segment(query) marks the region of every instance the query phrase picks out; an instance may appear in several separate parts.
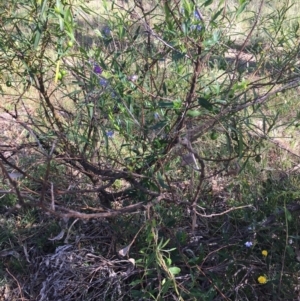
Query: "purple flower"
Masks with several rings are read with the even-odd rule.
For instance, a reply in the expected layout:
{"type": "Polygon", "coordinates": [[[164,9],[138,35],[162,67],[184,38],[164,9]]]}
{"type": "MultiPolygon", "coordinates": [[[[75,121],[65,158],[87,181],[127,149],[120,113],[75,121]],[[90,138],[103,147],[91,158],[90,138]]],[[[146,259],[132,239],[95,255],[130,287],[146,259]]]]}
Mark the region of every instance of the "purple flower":
{"type": "Polygon", "coordinates": [[[109,138],[113,138],[114,134],[114,131],[110,130],[106,132],[106,136],[109,138]]]}
{"type": "Polygon", "coordinates": [[[138,75],[132,75],[127,77],[129,81],[132,81],[133,82],[137,80],[138,79],[138,75]]]}
{"type": "Polygon", "coordinates": [[[107,80],[103,78],[102,77],[99,81],[99,84],[103,87],[107,87],[108,83],[108,80],[107,80]]]}
{"type": "Polygon", "coordinates": [[[98,64],[94,64],[94,66],[93,71],[97,74],[101,74],[103,70],[102,69],[98,64]]]}
{"type": "Polygon", "coordinates": [[[197,12],[199,11],[194,11],[194,16],[197,20],[201,20],[201,17],[199,13],[197,12]]]}
{"type": "Polygon", "coordinates": [[[245,244],[246,247],[249,248],[253,245],[253,243],[249,241],[248,240],[245,244]]]}
{"type": "Polygon", "coordinates": [[[111,31],[111,29],[107,26],[105,26],[102,31],[104,32],[102,33],[106,36],[109,36],[111,31]]]}
{"type": "Polygon", "coordinates": [[[160,115],[159,117],[159,113],[155,112],[154,114],[154,118],[157,119],[159,119],[160,115]]]}
{"type": "Polygon", "coordinates": [[[193,30],[201,31],[202,30],[202,26],[200,25],[191,25],[190,29],[193,30]]]}

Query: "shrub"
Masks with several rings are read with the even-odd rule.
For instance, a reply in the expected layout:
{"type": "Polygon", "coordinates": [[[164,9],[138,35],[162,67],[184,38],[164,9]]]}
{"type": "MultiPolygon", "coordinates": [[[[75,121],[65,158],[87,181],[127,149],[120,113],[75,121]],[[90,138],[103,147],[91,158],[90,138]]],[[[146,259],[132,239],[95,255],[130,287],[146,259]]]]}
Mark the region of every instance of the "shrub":
{"type": "MultiPolygon", "coordinates": [[[[116,1],[102,1],[101,11],[96,11],[83,1],[13,0],[1,5],[0,56],[2,103],[1,108],[11,116],[10,123],[18,126],[19,136],[6,138],[6,144],[0,150],[1,168],[21,206],[37,207],[55,216],[67,218],[127,218],[127,214],[152,209],[171,223],[178,225],[185,218],[191,218],[193,236],[199,223],[200,210],[213,210],[216,194],[224,191],[218,181],[224,177],[253,172],[267,159],[265,143],[276,143],[271,135],[281,133],[287,128],[296,124],[297,112],[292,112],[285,121],[281,116],[285,108],[278,105],[280,94],[286,98],[290,90],[299,86],[298,56],[299,52],[299,21],[290,14],[293,9],[287,2],[272,11],[264,10],[264,0],[253,8],[248,1],[238,1],[230,7],[224,1],[168,1],[143,3],[139,1],[120,2],[116,1]],[[25,177],[17,183],[10,175],[12,169],[25,177]],[[189,216],[182,214],[187,209],[189,216]]],[[[167,293],[172,286],[178,298],[182,298],[175,277],[181,270],[172,264],[172,251],[164,249],[173,235],[166,232],[162,235],[152,223],[146,225],[150,247],[143,250],[146,255],[150,248],[155,261],[168,280],[162,286],[157,298],[167,293]]],[[[187,285],[194,295],[209,300],[228,287],[203,275],[205,288],[213,281],[215,290],[197,295],[198,284],[191,282],[187,285]]],[[[226,187],[236,196],[242,191],[248,189],[250,184],[240,179],[226,187]]],[[[199,255],[186,260],[187,266],[204,261],[208,259],[199,255]]],[[[229,201],[229,207],[242,206],[245,201],[236,197],[229,201]]],[[[266,277],[260,274],[258,282],[264,284],[266,277]]],[[[252,208],[250,200],[245,206],[252,208]]],[[[227,254],[220,255],[229,260],[227,254]]],[[[193,271],[199,274],[201,268],[193,271]]]]}

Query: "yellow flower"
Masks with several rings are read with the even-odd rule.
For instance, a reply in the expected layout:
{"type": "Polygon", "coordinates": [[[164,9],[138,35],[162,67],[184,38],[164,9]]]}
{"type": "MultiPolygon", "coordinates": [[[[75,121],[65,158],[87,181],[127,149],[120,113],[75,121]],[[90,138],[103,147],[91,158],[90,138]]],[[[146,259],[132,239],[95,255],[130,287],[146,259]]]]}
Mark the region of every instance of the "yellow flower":
{"type": "Polygon", "coordinates": [[[267,282],[267,278],[264,276],[259,276],[258,279],[257,279],[260,284],[265,284],[267,282]]]}
{"type": "Polygon", "coordinates": [[[268,255],[268,251],[267,250],[263,250],[262,253],[262,255],[266,257],[268,255]]]}

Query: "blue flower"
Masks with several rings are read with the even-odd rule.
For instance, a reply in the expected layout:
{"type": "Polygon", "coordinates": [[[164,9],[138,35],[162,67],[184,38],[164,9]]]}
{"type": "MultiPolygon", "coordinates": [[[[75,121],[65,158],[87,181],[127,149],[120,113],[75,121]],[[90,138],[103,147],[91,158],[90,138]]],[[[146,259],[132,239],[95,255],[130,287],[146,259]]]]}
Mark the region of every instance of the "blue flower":
{"type": "Polygon", "coordinates": [[[201,20],[201,17],[199,13],[197,12],[199,11],[194,11],[194,16],[197,20],[201,20]]]}
{"type": "Polygon", "coordinates": [[[248,240],[245,244],[246,247],[249,248],[253,245],[253,243],[249,241],[248,240]]]}
{"type": "Polygon", "coordinates": [[[114,134],[114,131],[110,130],[106,132],[106,136],[109,138],[113,138],[114,134]]]}
{"type": "Polygon", "coordinates": [[[159,113],[155,112],[154,114],[154,118],[157,119],[159,119],[160,115],[159,117],[159,113]]]}
{"type": "Polygon", "coordinates": [[[114,98],[118,97],[117,96],[117,95],[113,90],[111,93],[111,97],[114,98]]]}
{"type": "Polygon", "coordinates": [[[105,88],[106,86],[107,88],[108,82],[109,81],[103,78],[100,78],[99,83],[101,86],[105,88]]]}
{"type": "Polygon", "coordinates": [[[201,31],[202,30],[202,26],[200,25],[191,25],[190,29],[193,30],[201,31]]]}
{"type": "Polygon", "coordinates": [[[98,64],[94,64],[94,66],[93,71],[97,74],[101,74],[103,70],[102,69],[98,64]]]}
{"type": "Polygon", "coordinates": [[[111,30],[109,26],[105,26],[102,31],[105,36],[109,36],[111,32],[111,30]]]}

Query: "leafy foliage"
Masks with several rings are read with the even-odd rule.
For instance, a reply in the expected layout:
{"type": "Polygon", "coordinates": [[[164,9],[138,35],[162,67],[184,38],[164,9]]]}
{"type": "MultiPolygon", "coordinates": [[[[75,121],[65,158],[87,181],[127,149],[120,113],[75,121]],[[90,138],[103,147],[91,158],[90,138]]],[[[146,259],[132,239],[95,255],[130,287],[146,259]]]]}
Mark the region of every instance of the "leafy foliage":
{"type": "MultiPolygon", "coordinates": [[[[1,92],[4,101],[1,105],[5,142],[0,147],[0,165],[5,181],[6,204],[17,203],[14,209],[31,210],[38,208],[43,212],[67,221],[71,218],[88,219],[109,218],[115,233],[124,233],[120,256],[134,255],[137,265],[143,269],[144,276],[140,279],[133,278],[124,290],[124,296],[133,299],[146,298],[156,300],[241,300],[264,295],[268,301],[272,293],[282,288],[283,300],[289,298],[290,283],[285,277],[292,268],[293,248],[288,244],[290,231],[298,231],[293,212],[299,209],[291,200],[298,199],[296,175],[289,183],[282,174],[273,180],[274,174],[266,172],[270,162],[275,166],[281,155],[279,150],[296,155],[275,138],[297,127],[299,116],[296,110],[289,112],[298,100],[293,91],[299,87],[299,20],[290,16],[293,7],[288,0],[271,11],[265,11],[265,0],[253,6],[249,1],[237,1],[231,6],[225,1],[154,1],[146,3],[139,1],[102,1],[102,11],[98,12],[84,1],[62,0],[14,0],[0,5],[1,24],[0,45],[1,92]],[[8,137],[11,124],[18,136],[8,137]],[[275,216],[283,220],[272,229],[275,216]],[[269,250],[264,258],[258,248],[269,250]],[[284,239],[274,242],[273,234],[284,239]],[[279,269],[274,262],[282,264],[279,269]]],[[[288,171],[293,168],[286,162],[288,171]]]]}

